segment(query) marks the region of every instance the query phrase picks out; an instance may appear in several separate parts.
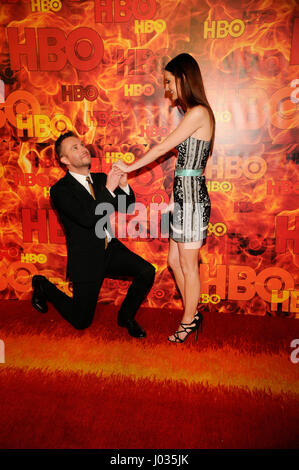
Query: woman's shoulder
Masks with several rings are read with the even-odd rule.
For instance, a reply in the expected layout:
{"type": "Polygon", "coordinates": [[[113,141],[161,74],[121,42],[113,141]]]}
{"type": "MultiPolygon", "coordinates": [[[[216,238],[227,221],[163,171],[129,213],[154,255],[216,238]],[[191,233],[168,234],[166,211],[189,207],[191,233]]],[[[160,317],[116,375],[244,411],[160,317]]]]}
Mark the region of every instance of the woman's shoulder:
{"type": "Polygon", "coordinates": [[[206,119],[209,115],[208,109],[205,107],[201,105],[196,105],[188,110],[185,115],[199,119],[206,119]]]}

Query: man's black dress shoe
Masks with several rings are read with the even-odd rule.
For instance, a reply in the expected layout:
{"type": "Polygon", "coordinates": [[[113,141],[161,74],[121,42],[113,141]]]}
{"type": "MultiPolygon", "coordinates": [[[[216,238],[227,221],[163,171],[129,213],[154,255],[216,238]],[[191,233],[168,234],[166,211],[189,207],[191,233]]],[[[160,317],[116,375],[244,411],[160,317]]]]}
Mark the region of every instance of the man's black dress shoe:
{"type": "Polygon", "coordinates": [[[42,276],[36,275],[32,277],[32,286],[33,290],[32,299],[32,304],[35,309],[42,313],[46,313],[48,310],[48,308],[46,300],[46,296],[43,290],[42,284],[46,277],[42,276]]]}
{"type": "Polygon", "coordinates": [[[133,337],[138,338],[142,338],[146,337],[146,333],[142,327],[133,319],[128,319],[130,320],[122,321],[118,320],[118,324],[120,327],[124,327],[128,329],[128,333],[133,337]]]}

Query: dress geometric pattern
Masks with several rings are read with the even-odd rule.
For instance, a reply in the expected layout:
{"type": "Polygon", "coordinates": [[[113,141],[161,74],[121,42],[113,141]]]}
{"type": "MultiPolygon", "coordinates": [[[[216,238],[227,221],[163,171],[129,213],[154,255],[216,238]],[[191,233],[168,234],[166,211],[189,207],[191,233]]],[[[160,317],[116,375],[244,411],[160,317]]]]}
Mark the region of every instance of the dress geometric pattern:
{"type": "MultiPolygon", "coordinates": [[[[173,211],[170,215],[170,227],[169,234],[173,241],[187,243],[201,241],[207,237],[207,233],[211,208],[210,200],[205,182],[205,176],[175,176],[173,188],[174,200],[174,206],[173,211]]],[[[190,136],[183,142],[177,146],[178,154],[176,166],[176,170],[188,169],[204,171],[210,151],[211,141],[199,140],[190,136]]]]}

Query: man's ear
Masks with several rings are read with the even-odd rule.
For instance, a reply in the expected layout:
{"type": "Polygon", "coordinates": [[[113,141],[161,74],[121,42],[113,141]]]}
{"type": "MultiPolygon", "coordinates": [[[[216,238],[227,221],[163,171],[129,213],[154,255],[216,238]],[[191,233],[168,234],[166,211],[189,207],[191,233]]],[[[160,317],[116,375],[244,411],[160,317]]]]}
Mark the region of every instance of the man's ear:
{"type": "Polygon", "coordinates": [[[69,163],[69,161],[67,157],[63,155],[63,157],[62,155],[60,159],[61,163],[63,163],[64,165],[68,165],[69,163]]]}

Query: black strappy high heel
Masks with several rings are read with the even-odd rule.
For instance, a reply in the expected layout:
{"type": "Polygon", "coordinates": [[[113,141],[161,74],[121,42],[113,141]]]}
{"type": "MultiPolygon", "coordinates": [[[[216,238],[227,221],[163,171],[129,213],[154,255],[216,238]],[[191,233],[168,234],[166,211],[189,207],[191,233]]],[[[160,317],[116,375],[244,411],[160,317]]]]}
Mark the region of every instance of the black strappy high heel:
{"type": "Polygon", "coordinates": [[[201,313],[197,311],[192,322],[190,323],[179,323],[183,330],[177,330],[174,334],[174,340],[169,339],[167,340],[173,343],[183,343],[190,335],[192,333],[196,330],[196,340],[197,342],[199,328],[202,330],[203,317],[201,313]],[[186,333],[185,337],[183,339],[179,337],[180,332],[181,333],[186,333]]]}
{"type": "Polygon", "coordinates": [[[197,321],[199,325],[201,334],[202,334],[202,330],[203,318],[204,318],[202,314],[198,311],[197,311],[194,317],[195,321],[197,321]]]}

